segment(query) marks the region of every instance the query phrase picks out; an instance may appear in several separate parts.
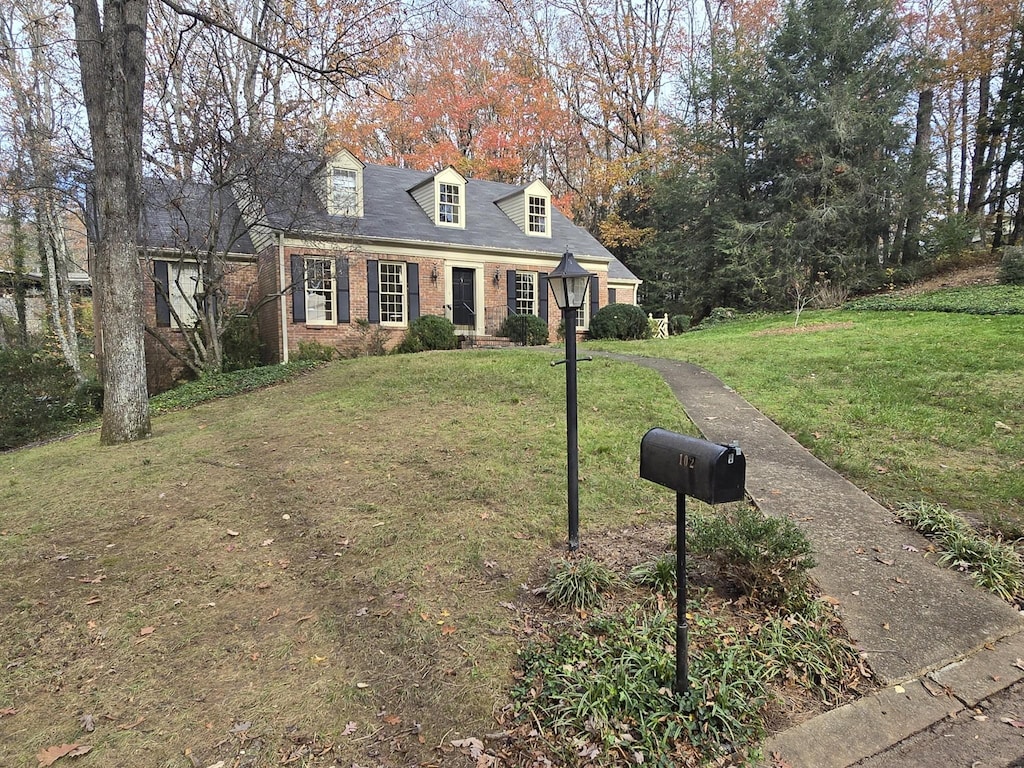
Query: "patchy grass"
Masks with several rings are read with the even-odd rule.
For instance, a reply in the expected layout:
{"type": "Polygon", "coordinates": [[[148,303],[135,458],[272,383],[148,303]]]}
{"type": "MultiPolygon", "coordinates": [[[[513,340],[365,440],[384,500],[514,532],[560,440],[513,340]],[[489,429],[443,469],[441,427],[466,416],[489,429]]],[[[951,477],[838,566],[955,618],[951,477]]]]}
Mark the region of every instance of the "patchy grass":
{"type": "MultiPolygon", "coordinates": [[[[103,448],[91,434],[0,456],[0,595],[0,656],[6,668],[0,682],[0,766],[36,766],[36,753],[52,744],[81,743],[93,748],[77,765],[229,765],[406,765],[439,760],[435,748],[461,736],[493,730],[492,707],[502,701],[523,618],[506,606],[540,600],[519,588],[535,576],[535,562],[565,547],[564,373],[543,352],[511,351],[500,353],[439,353],[335,362],[282,385],[156,417],[151,440],[103,448]]],[[[604,360],[580,366],[581,547],[585,553],[595,532],[644,520],[672,519],[673,500],[667,491],[637,478],[639,439],[652,424],[688,432],[681,410],[657,374],[604,360]]]]}
{"type": "Polygon", "coordinates": [[[805,311],[800,325],[824,327],[806,333],[774,332],[793,326],[791,317],[783,315],[738,320],[664,340],[624,343],[588,342],[582,346],[687,360],[708,368],[822,459],[881,501],[895,507],[904,501],[920,499],[958,509],[1015,539],[1024,529],[1024,316],[988,316],[910,312],[805,311]]]}

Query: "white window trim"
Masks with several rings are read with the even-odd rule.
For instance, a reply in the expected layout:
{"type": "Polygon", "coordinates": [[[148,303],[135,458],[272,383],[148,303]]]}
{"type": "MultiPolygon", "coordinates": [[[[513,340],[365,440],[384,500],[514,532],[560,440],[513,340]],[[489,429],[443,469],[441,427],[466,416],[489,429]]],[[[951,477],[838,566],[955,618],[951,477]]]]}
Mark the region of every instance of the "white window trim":
{"type": "Polygon", "coordinates": [[[337,325],[337,280],[335,260],[331,258],[318,256],[305,256],[303,260],[304,289],[305,299],[306,326],[329,327],[337,325]],[[327,264],[330,271],[330,290],[326,292],[321,290],[313,290],[309,283],[310,266],[311,262],[323,262],[327,264]],[[319,298],[326,293],[330,295],[331,317],[328,319],[311,319],[311,297],[319,298]]]}
{"type": "Polygon", "coordinates": [[[577,323],[579,323],[580,316],[582,315],[583,325],[577,324],[576,329],[578,331],[586,331],[589,329],[590,313],[590,289],[589,286],[583,306],[576,312],[577,323]]]}
{"type": "Polygon", "coordinates": [[[332,215],[352,217],[362,215],[361,194],[361,174],[358,169],[337,165],[329,166],[327,182],[328,186],[329,211],[332,215]],[[350,194],[350,204],[341,204],[335,185],[335,178],[341,175],[346,175],[353,179],[353,184],[350,194]]]}
{"type": "Polygon", "coordinates": [[[436,202],[436,222],[438,226],[465,229],[465,220],[466,216],[465,211],[466,206],[465,193],[465,185],[449,181],[441,180],[437,180],[435,192],[436,202]],[[458,196],[458,202],[455,206],[455,210],[457,215],[457,221],[454,222],[444,221],[441,216],[442,206],[451,204],[442,202],[442,191],[447,187],[453,188],[458,196]]]}
{"type": "Polygon", "coordinates": [[[378,261],[378,313],[381,327],[408,327],[408,291],[407,266],[405,262],[387,261],[378,261]],[[399,272],[401,283],[400,301],[401,305],[402,317],[401,321],[385,320],[384,300],[385,296],[383,275],[385,267],[399,267],[399,272]]]}
{"type": "Polygon", "coordinates": [[[516,309],[518,314],[525,314],[538,315],[538,273],[530,271],[516,271],[516,309]],[[527,300],[520,299],[520,280],[523,278],[528,278],[532,288],[532,298],[528,300],[531,306],[529,312],[520,312],[520,302],[525,303],[527,300]]]}
{"type": "Polygon", "coordinates": [[[182,262],[168,262],[168,295],[167,299],[170,310],[170,325],[171,329],[193,328],[198,324],[202,313],[195,297],[202,289],[201,271],[197,262],[190,261],[182,262]],[[191,295],[187,294],[183,289],[188,287],[189,280],[195,283],[191,295]]]}
{"type": "Polygon", "coordinates": [[[526,208],[525,233],[530,236],[541,237],[550,237],[551,219],[551,204],[549,196],[526,193],[526,197],[525,204],[526,208]],[[532,219],[531,200],[537,200],[543,203],[544,209],[542,216],[544,226],[543,229],[535,230],[531,227],[532,219]]]}

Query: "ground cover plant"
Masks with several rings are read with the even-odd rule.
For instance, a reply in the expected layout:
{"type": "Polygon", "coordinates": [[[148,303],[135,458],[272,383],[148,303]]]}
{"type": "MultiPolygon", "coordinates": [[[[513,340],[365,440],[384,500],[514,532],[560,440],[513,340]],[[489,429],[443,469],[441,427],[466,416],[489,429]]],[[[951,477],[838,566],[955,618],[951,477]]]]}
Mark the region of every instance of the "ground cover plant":
{"type": "MultiPolygon", "coordinates": [[[[744,503],[690,516],[688,538],[693,537],[687,607],[689,626],[689,690],[682,694],[674,692],[676,634],[674,553],[647,552],[655,558],[632,566],[626,530],[596,550],[610,559],[608,565],[587,555],[560,560],[548,577],[546,594],[552,605],[575,605],[580,619],[542,625],[520,653],[520,666],[505,720],[523,738],[515,745],[533,761],[509,760],[515,764],[552,764],[694,766],[725,760],[739,765],[759,756],[757,745],[793,701],[807,696],[828,707],[849,700],[863,684],[856,654],[838,629],[836,618],[827,605],[815,599],[805,572],[814,562],[802,555],[810,546],[791,522],[781,528],[744,503]],[[759,551],[738,570],[724,574],[719,565],[735,551],[739,538],[748,552],[759,551]],[[567,562],[574,564],[571,595],[601,595],[601,600],[565,601],[567,562]]],[[[659,531],[663,541],[669,541],[672,527],[659,531]]],[[[510,755],[495,749],[495,755],[508,759],[510,755]]]]}
{"type": "Polygon", "coordinates": [[[936,312],[965,313],[987,315],[1014,314],[1024,314],[1024,285],[990,285],[986,286],[966,286],[909,295],[894,294],[881,294],[855,300],[847,305],[847,309],[858,310],[936,312]]]}
{"type": "Polygon", "coordinates": [[[938,562],[969,573],[977,585],[994,593],[1005,600],[1024,604],[1024,559],[1012,544],[983,537],[963,518],[940,505],[920,502],[902,504],[897,511],[900,518],[936,542],[939,550],[938,562]]]}
{"type": "Polygon", "coordinates": [[[1024,532],[1024,321],[1024,316],[926,312],[804,311],[799,327],[786,315],[734,319],[700,331],[666,339],[631,343],[585,342],[584,349],[603,349],[692,361],[709,369],[831,466],[890,507],[919,499],[953,508],[1015,540],[1024,532]]]}
{"type": "MultiPolygon", "coordinates": [[[[499,353],[441,353],[336,361],[278,386],[159,415],[150,440],[102,449],[93,434],[0,455],[0,595],[0,655],[6,668],[0,682],[0,765],[36,766],[43,750],[68,743],[92,747],[76,764],[87,765],[335,765],[471,764],[450,742],[493,731],[492,708],[503,699],[516,646],[538,597],[520,587],[534,576],[534,563],[565,547],[564,378],[545,352],[510,351],[499,353]]],[[[670,495],[638,477],[637,455],[640,437],[652,425],[691,430],[660,377],[610,360],[595,360],[580,369],[581,538],[585,552],[592,532],[672,515],[670,495]]]]}

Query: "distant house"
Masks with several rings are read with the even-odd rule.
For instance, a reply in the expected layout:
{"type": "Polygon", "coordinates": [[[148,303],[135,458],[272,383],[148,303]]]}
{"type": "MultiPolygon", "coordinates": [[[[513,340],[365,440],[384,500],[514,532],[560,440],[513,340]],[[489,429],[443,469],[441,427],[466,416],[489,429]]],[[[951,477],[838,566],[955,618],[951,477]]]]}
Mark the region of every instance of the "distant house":
{"type": "MultiPolygon", "coordinates": [[[[365,333],[358,320],[380,328],[394,345],[417,317],[427,314],[450,318],[465,344],[496,343],[499,328],[509,314],[534,314],[546,320],[553,339],[561,320],[545,279],[567,250],[592,274],[589,302],[577,316],[577,333],[585,333],[594,312],[608,303],[636,303],[639,280],[583,228],[576,226],[553,206],[549,188],[540,180],[521,186],[466,178],[450,167],[435,173],[366,164],[345,150],[326,160],[291,156],[266,160],[257,171],[220,188],[149,181],[140,237],[153,283],[147,288],[147,321],[169,340],[204,299],[200,278],[203,254],[215,249],[229,267],[219,300],[257,311],[266,362],[287,361],[303,341],[315,341],[344,351],[358,347],[365,333]]],[[[155,347],[148,351],[150,369],[168,364],[168,355],[155,347]]]]}

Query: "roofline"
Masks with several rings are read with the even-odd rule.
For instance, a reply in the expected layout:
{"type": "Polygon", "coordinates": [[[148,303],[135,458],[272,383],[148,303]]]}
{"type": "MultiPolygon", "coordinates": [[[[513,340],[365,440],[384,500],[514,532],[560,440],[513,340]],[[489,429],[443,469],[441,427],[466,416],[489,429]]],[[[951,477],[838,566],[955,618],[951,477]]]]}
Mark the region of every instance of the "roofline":
{"type": "MultiPolygon", "coordinates": [[[[321,231],[272,229],[287,238],[302,239],[312,239],[357,244],[381,246],[391,245],[429,250],[437,250],[450,251],[454,249],[484,254],[512,256],[519,255],[531,258],[560,258],[562,254],[556,254],[550,251],[533,251],[445,242],[373,237],[321,231]]],[[[577,260],[586,260],[603,264],[611,264],[612,258],[600,255],[573,253],[577,260]]]]}

